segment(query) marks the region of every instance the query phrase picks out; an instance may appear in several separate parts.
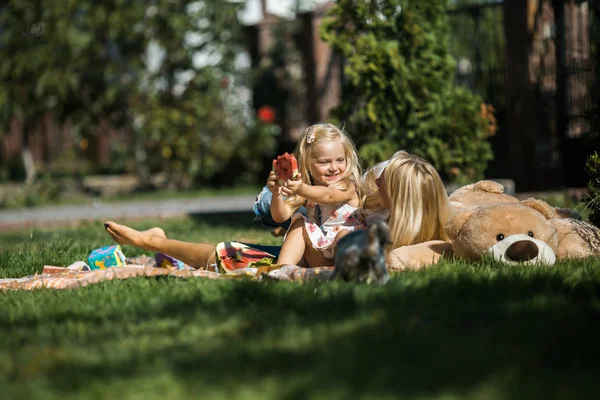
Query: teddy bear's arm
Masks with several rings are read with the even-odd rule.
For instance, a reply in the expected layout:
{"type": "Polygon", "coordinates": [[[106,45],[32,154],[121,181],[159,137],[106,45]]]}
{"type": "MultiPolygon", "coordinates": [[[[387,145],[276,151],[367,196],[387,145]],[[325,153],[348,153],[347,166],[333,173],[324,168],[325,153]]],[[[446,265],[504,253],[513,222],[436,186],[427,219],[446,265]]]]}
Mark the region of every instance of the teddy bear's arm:
{"type": "Polygon", "coordinates": [[[556,251],[556,255],[558,259],[576,258],[584,258],[594,256],[600,256],[600,228],[594,226],[588,223],[574,219],[553,219],[552,222],[557,230],[558,244],[556,251]]]}

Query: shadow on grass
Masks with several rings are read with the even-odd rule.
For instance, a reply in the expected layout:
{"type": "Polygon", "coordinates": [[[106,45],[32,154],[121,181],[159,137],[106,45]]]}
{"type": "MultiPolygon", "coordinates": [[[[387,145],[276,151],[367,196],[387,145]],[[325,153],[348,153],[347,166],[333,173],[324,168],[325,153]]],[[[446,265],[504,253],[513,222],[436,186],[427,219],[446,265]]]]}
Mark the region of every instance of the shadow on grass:
{"type": "Polygon", "coordinates": [[[260,222],[254,221],[254,213],[245,211],[243,212],[231,212],[209,213],[194,213],[187,215],[197,224],[206,224],[241,229],[259,229],[263,228],[260,222]]]}
{"type": "MultiPolygon", "coordinates": [[[[592,279],[573,284],[557,274],[530,273],[522,276],[508,273],[492,277],[458,272],[423,278],[421,274],[399,274],[383,289],[335,282],[300,286],[286,283],[212,282],[206,286],[199,285],[196,291],[184,300],[171,299],[157,308],[137,311],[135,323],[170,318],[193,325],[199,314],[206,315],[214,326],[233,320],[239,321],[239,328],[212,339],[182,340],[166,343],[159,340],[164,332],[156,331],[156,346],[149,345],[145,351],[130,351],[112,359],[74,360],[57,361],[47,372],[51,387],[61,394],[82,390],[91,383],[140,377],[163,370],[173,374],[188,388],[241,392],[246,388],[254,388],[266,379],[277,381],[275,392],[264,392],[264,398],[301,399],[319,396],[337,398],[459,396],[536,399],[593,397],[600,368],[597,340],[600,334],[599,307],[600,282],[592,279]]],[[[73,319],[114,326],[113,334],[89,337],[96,348],[121,337],[123,324],[132,323],[122,314],[91,316],[60,313],[47,320],[13,322],[11,329],[39,329],[45,325],[61,324],[73,319]]]]}

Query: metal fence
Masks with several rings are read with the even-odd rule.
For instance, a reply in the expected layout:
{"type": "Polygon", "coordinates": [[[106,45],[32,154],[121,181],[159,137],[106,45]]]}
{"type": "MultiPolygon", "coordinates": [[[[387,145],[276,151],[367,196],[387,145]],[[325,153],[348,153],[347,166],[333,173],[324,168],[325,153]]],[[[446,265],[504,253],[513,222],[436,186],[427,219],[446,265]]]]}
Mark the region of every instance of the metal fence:
{"type": "Polygon", "coordinates": [[[482,96],[483,100],[494,107],[498,124],[498,133],[490,139],[495,156],[494,160],[489,164],[487,175],[493,177],[510,177],[510,172],[504,168],[508,154],[508,148],[504,136],[506,129],[506,112],[507,100],[504,88],[506,79],[505,46],[503,23],[503,11],[500,3],[490,3],[464,6],[449,11],[449,22],[451,31],[450,42],[450,51],[455,56],[457,65],[456,74],[457,83],[465,86],[482,96]]]}
{"type": "Polygon", "coordinates": [[[524,190],[547,189],[562,186],[584,186],[583,163],[593,147],[600,148],[599,140],[590,134],[592,102],[591,94],[592,66],[589,34],[590,24],[589,4],[587,0],[541,0],[535,12],[522,21],[505,20],[505,5],[500,1],[492,1],[457,7],[449,11],[449,20],[451,28],[450,48],[457,61],[456,79],[459,84],[467,86],[482,96],[484,101],[494,106],[499,129],[497,134],[489,140],[494,148],[495,160],[489,164],[487,175],[491,177],[514,177],[515,171],[509,147],[509,140],[520,139],[514,133],[532,126],[508,118],[508,111],[515,99],[510,99],[507,93],[507,83],[514,68],[510,69],[511,63],[523,61],[510,58],[520,50],[507,48],[505,30],[518,23],[533,23],[528,27],[531,36],[523,38],[523,46],[527,46],[528,81],[532,86],[533,97],[528,100],[535,102],[535,117],[540,126],[534,137],[533,154],[535,171],[522,171],[522,174],[538,174],[524,190]]]}

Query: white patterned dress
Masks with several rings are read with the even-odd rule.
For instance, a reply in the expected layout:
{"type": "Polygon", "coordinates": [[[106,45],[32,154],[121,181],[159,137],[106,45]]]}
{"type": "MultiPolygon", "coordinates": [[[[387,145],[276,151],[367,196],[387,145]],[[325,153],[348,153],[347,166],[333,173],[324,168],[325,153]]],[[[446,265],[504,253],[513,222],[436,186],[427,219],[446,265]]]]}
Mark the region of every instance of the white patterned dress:
{"type": "Polygon", "coordinates": [[[320,205],[307,201],[305,205],[308,217],[300,213],[295,213],[292,218],[292,222],[300,218],[304,219],[306,230],[314,248],[322,252],[326,258],[333,258],[333,253],[336,235],[342,230],[352,231],[366,228],[365,224],[357,208],[344,203],[340,203],[320,205]]]}

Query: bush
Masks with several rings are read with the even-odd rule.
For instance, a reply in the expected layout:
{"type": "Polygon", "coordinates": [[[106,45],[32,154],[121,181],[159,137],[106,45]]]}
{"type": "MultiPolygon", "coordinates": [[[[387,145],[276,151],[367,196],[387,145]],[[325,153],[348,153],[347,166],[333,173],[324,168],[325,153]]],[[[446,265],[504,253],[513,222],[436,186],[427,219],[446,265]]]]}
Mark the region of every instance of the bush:
{"type": "Polygon", "coordinates": [[[131,123],[134,132],[138,170],[147,179],[150,172],[165,171],[168,183],[173,188],[188,189],[197,184],[204,184],[214,175],[220,173],[233,156],[234,151],[245,135],[245,105],[242,101],[243,87],[240,83],[247,72],[236,67],[236,58],[243,49],[242,27],[237,21],[237,15],[243,5],[238,2],[212,0],[200,2],[189,0],[163,0],[153,3],[157,10],[151,17],[144,19],[146,43],[155,45],[164,56],[159,67],[145,75],[140,75],[139,86],[129,98],[131,123]],[[172,12],[179,9],[186,12],[172,12]]]}
{"type": "Polygon", "coordinates": [[[11,156],[6,162],[4,166],[0,166],[0,182],[9,181],[24,181],[26,177],[26,172],[23,160],[20,154],[11,156]]]}
{"type": "Polygon", "coordinates": [[[590,2],[590,39],[592,55],[593,77],[592,87],[590,91],[592,98],[592,105],[591,116],[592,130],[594,135],[600,135],[600,1],[593,2],[590,2]]]}
{"type": "MultiPolygon", "coordinates": [[[[107,121],[111,126],[131,130],[134,141],[130,153],[120,148],[120,159],[104,172],[123,172],[134,161],[138,173],[147,179],[147,171],[156,170],[164,171],[172,177],[169,182],[176,186],[186,188],[195,180],[206,180],[229,160],[238,137],[243,136],[244,109],[231,103],[231,98],[243,98],[237,93],[227,93],[228,81],[243,74],[236,61],[244,45],[241,25],[237,21],[238,14],[243,6],[241,2],[214,0],[160,0],[149,2],[79,0],[66,6],[61,2],[50,2],[41,6],[22,0],[3,1],[0,16],[0,57],[7,67],[0,68],[0,132],[5,131],[15,118],[23,125],[24,138],[31,134],[42,117],[51,112],[61,125],[68,122],[75,142],[91,139],[99,121],[107,121]]],[[[10,177],[10,170],[0,165],[0,178],[10,177]]]]}
{"type": "Polygon", "coordinates": [[[240,142],[235,150],[234,156],[230,165],[225,172],[230,176],[226,176],[227,182],[234,184],[264,184],[266,177],[264,169],[266,164],[270,167],[269,160],[273,159],[273,155],[276,151],[277,137],[280,133],[280,126],[270,123],[256,120],[250,128],[246,137],[240,142]]]}
{"type": "Polygon", "coordinates": [[[322,24],[322,36],[335,50],[346,58],[345,74],[347,78],[343,90],[342,102],[331,114],[336,119],[349,121],[355,132],[354,136],[363,160],[370,164],[388,158],[397,149],[405,149],[429,159],[447,181],[463,182],[482,178],[488,161],[492,158],[491,147],[486,139],[494,132],[493,110],[484,106],[481,99],[465,89],[456,87],[454,83],[455,60],[449,54],[447,41],[449,30],[446,12],[446,0],[405,0],[369,1],[339,0],[322,24]]]}
{"type": "Polygon", "coordinates": [[[50,203],[54,203],[60,199],[63,190],[62,185],[48,175],[44,175],[38,179],[31,185],[22,185],[14,191],[8,190],[0,194],[0,209],[9,208],[34,207],[50,203]]]}
{"type": "MultiPolygon", "coordinates": [[[[590,4],[590,12],[591,16],[590,33],[591,43],[593,43],[592,52],[594,73],[592,91],[591,89],[593,109],[591,113],[592,131],[592,135],[600,135],[600,2],[597,1],[590,4]]],[[[600,156],[595,152],[588,159],[586,165],[586,170],[589,180],[587,185],[589,196],[585,203],[590,208],[589,216],[589,221],[600,228],[600,156]]]]}
{"type": "Polygon", "coordinates": [[[600,156],[596,152],[588,158],[586,165],[586,169],[589,179],[587,187],[588,189],[589,196],[585,202],[587,207],[589,207],[589,219],[591,223],[600,228],[600,156]]]}

